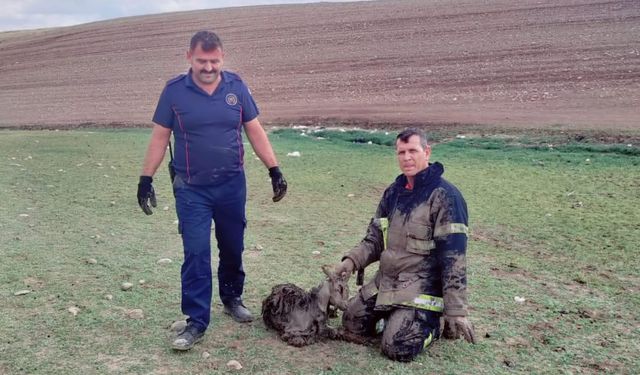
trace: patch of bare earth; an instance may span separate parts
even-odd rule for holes
[[[42,289],[45,285],[45,281],[40,278],[36,277],[31,277],[31,276],[24,279],[23,280],[24,285],[29,288],[33,290],[38,290]]]
[[[62,28],[0,33],[0,127],[148,126],[159,94],[166,80],[187,69],[185,54],[189,38],[196,30],[213,28],[223,39],[227,54],[226,67],[239,73],[250,86],[262,112],[261,119],[267,124],[347,122],[367,127],[396,125],[451,126],[458,124],[476,124],[483,126],[547,128],[638,129],[640,100],[640,3],[635,0],[576,0],[558,1],[465,0],[459,1],[387,0],[351,3],[324,3],[230,8],[134,17]]]
[[[120,373],[125,372],[133,366],[140,364],[140,361],[132,358],[131,356],[123,355],[109,355],[101,353],[98,353],[97,360],[98,363],[104,364],[110,373]]]
[[[595,374],[610,373],[626,373],[625,366],[621,362],[614,360],[608,360],[601,362],[594,362],[586,361],[585,368],[582,369],[584,373],[591,373]]]

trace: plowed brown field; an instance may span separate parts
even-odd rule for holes
[[[148,125],[164,82],[187,68],[185,53],[190,36],[199,29],[214,29],[225,42],[226,69],[238,72],[249,85],[259,105],[263,124],[340,121],[362,124],[466,124],[552,128],[559,125],[570,128],[640,129],[640,0],[542,0],[528,1],[494,0],[479,1],[409,0],[249,7],[187,12],[119,19],[71,27],[0,33],[0,127],[102,125],[131,126]]]

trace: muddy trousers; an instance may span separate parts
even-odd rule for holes
[[[213,219],[215,230],[215,234],[219,251],[219,261],[217,273],[220,299],[225,304],[242,296],[245,276],[242,260],[244,231],[246,226],[245,208],[246,200],[246,182],[244,173],[239,173],[220,185],[206,186],[187,185],[179,176],[175,178],[173,188],[176,201],[176,209],[179,222],[179,230],[182,236],[184,255],[184,261],[181,268],[182,300],[181,305],[183,313],[188,316],[187,321],[204,331],[209,326],[212,293],[211,246],[211,228]]]
[[[435,340],[439,338],[440,328],[440,313],[419,309],[399,307],[388,311],[375,310],[376,294],[365,301],[361,293],[359,293],[349,301],[349,305],[342,318],[343,328],[358,335],[372,337],[378,334],[377,327],[381,326],[381,319],[384,324],[381,343],[381,350],[384,355],[393,360],[405,362],[411,361]]]

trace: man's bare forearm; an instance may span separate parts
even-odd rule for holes
[[[151,137],[144,160],[141,175],[146,176],[153,176],[164,158],[171,134],[171,129],[166,128],[159,125],[155,125],[152,131]]]
[[[258,157],[268,169],[269,168],[279,165],[271,145],[265,132],[257,118],[246,123],[245,124],[245,132],[252,147]]]

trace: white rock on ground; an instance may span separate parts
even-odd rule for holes
[[[144,318],[144,314],[142,309],[130,309],[132,310],[127,310],[126,315],[131,319],[142,319]]]
[[[80,309],[79,308],[75,306],[72,306],[67,309],[73,316],[77,316],[80,311]]]
[[[122,291],[126,291],[130,290],[133,286],[133,284],[129,282],[123,282],[121,285],[121,289]]]
[[[238,361],[234,360],[230,360],[226,365],[229,369],[234,370],[238,370],[242,369],[242,365]]]
[[[178,320],[171,324],[170,329],[172,331],[177,332],[181,330],[185,327],[186,327],[187,323],[185,320]]]

